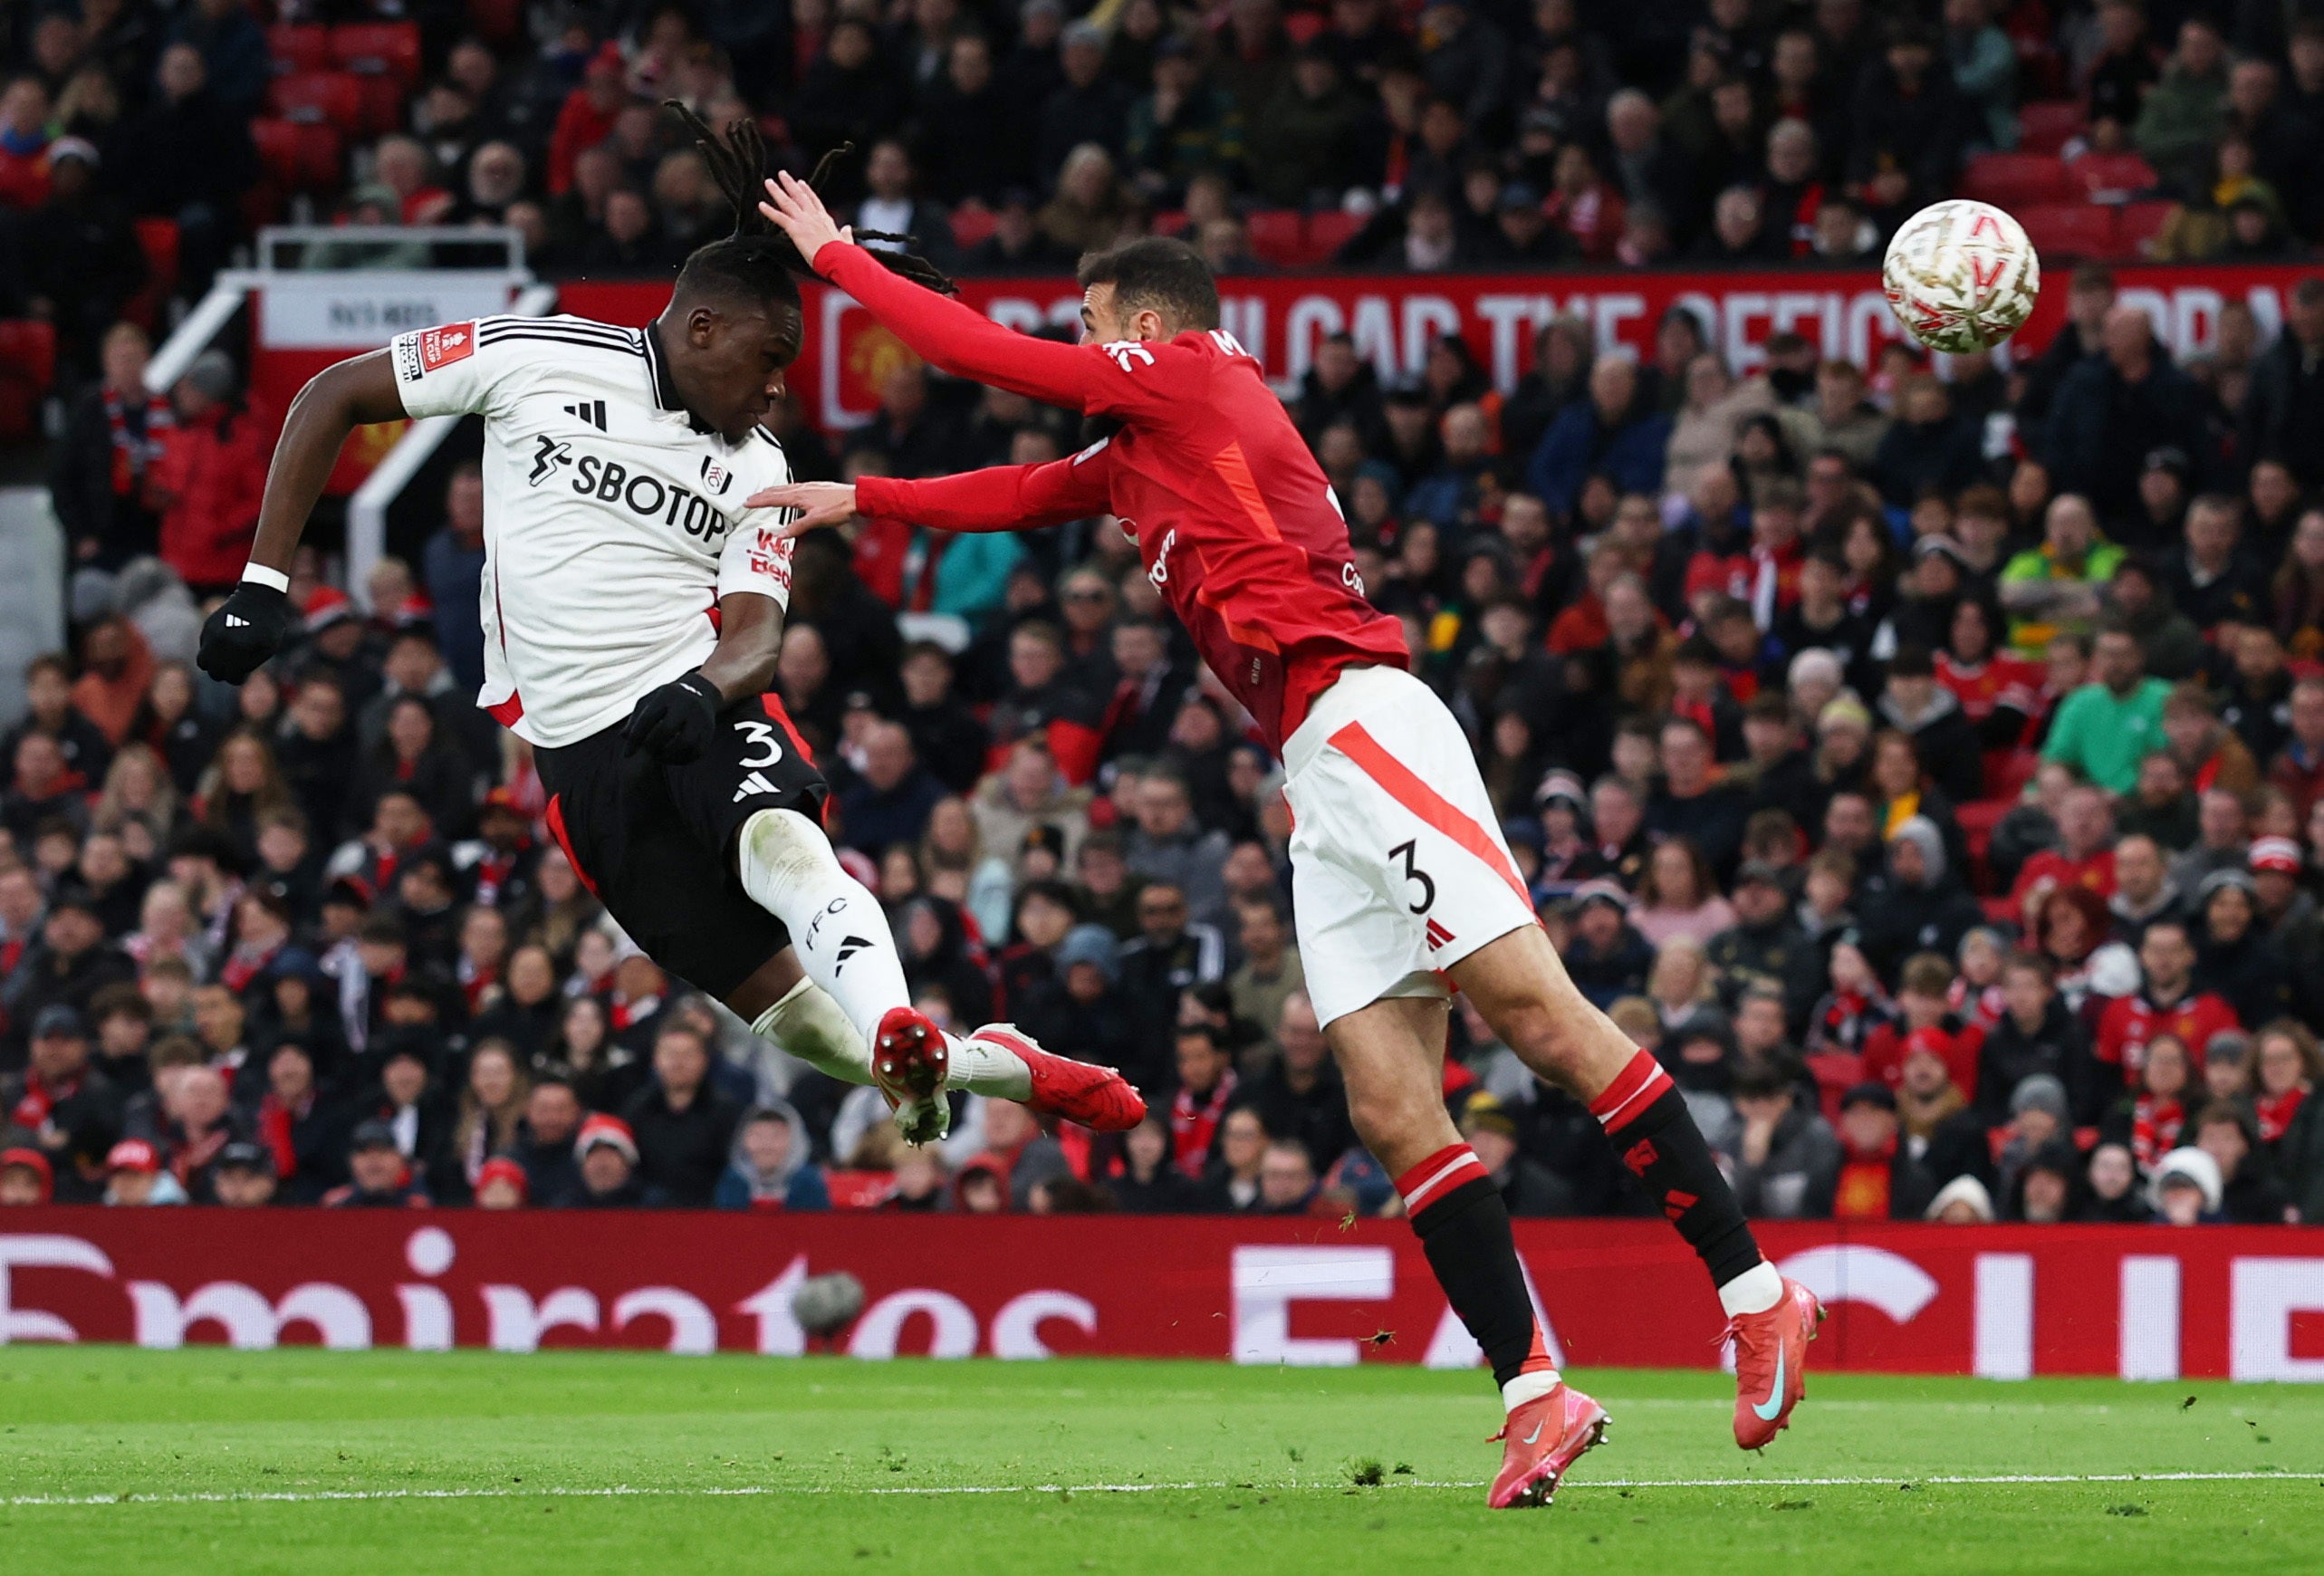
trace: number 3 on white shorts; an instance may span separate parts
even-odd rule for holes
[[[1416,865],[1416,840],[1409,840],[1388,850],[1389,859],[1400,860],[1402,878],[1408,883],[1416,883],[1420,889],[1420,900],[1408,906],[1414,915],[1426,915],[1433,907],[1436,894],[1436,886],[1432,877]]]

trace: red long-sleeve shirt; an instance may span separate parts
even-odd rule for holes
[[[1277,749],[1341,670],[1353,666],[1408,666],[1401,628],[1366,601],[1345,524],[1327,481],[1253,358],[1223,331],[1187,332],[1170,341],[1066,346],[1015,333],[969,308],[895,276],[859,247],[832,244],[817,253],[817,272],[857,299],[927,362],[963,377],[1123,422],[1122,430],[1068,459],[917,482],[865,476],[856,485],[859,510],[957,532],[1033,528],[1110,511],[1137,543],[1149,579],[1187,628],[1208,665]]]

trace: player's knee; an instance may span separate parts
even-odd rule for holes
[[[1509,1021],[1496,1025],[1505,1043],[1529,1068],[1557,1081],[1570,1083],[1580,1074],[1590,1050],[1583,1019],[1580,1014],[1561,1014],[1538,1006],[1528,1006],[1509,1014]]]
[[[837,864],[829,840],[816,824],[795,810],[770,809],[758,812],[745,822],[738,837],[738,855],[746,878],[758,873],[776,886],[793,886]]]
[[[1441,1100],[1396,1083],[1380,1087],[1351,1087],[1347,1091],[1350,1122],[1366,1147],[1376,1152],[1412,1131],[1416,1123],[1443,1111]]]

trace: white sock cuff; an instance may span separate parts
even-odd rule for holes
[[[781,998],[753,1021],[750,1026],[754,1033],[763,1039],[779,1042],[779,1027],[789,1007],[805,992],[813,988],[813,981],[802,975],[802,978]]]
[[[869,1084],[872,1081],[868,1046],[838,1003],[811,979],[804,978],[752,1024],[753,1032],[834,1078],[852,1083]]]
[[[1719,1287],[1718,1293],[1724,1312],[1731,1318],[1764,1312],[1774,1307],[1782,1296],[1782,1278],[1772,1264],[1763,1261]]]
[[[1561,1381],[1561,1376],[1558,1370],[1551,1369],[1521,1372],[1501,1387],[1505,1410],[1513,1412],[1520,1406],[1551,1393]]]

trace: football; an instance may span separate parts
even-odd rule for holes
[[[1883,290],[1894,313],[1912,337],[1931,349],[1956,353],[1991,347],[2009,338],[2025,322],[2037,298],[2040,278],[2039,256],[2021,225],[2006,211],[1983,202],[1959,199],[1939,202],[1919,211],[1900,226],[1887,246],[1883,265]]]

